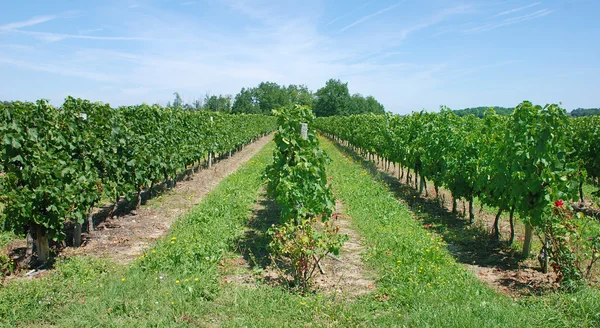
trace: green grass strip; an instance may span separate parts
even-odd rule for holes
[[[373,179],[370,173],[354,160],[344,155],[330,142],[322,139],[322,146],[332,158],[332,164],[329,171],[336,196],[345,204],[345,211],[350,216],[355,227],[366,239],[369,250],[365,257],[369,266],[379,272],[377,287],[378,298],[384,300],[381,313],[374,318],[373,324],[384,326],[483,327],[556,326],[594,326],[600,324],[600,294],[597,290],[585,289],[575,294],[557,294],[545,297],[530,297],[517,302],[495,292],[454,261],[441,238],[432,235],[421,226],[407,206],[394,198],[380,178]]]
[[[79,326],[110,326],[129,327],[152,326],[183,326],[204,324],[194,319],[211,312],[207,305],[221,293],[218,277],[218,262],[241,231],[258,196],[258,192],[264,182],[261,176],[266,165],[272,161],[273,143],[269,143],[266,147],[234,173],[225,179],[189,213],[176,222],[168,236],[164,237],[150,250],[130,266],[120,267],[101,260],[94,260],[84,257],[76,257],[56,262],[56,270],[46,277],[30,281],[22,280],[9,283],[0,289],[0,324],[7,326],[31,326],[52,325],[68,327]]]
[[[219,263],[224,253],[232,254],[234,241],[240,237],[263,182],[260,177],[273,152],[272,143],[235,173],[227,178],[191,212],[174,225],[171,233],[130,267],[115,266],[104,261],[78,257],[59,262],[54,273],[42,279],[9,283],[0,289],[0,324],[7,326],[101,326],[124,327],[157,326],[292,327],[301,326],[324,327],[493,327],[562,326],[593,327],[600,323],[600,292],[588,288],[572,294],[557,294],[514,301],[493,291],[464,269],[450,256],[441,240],[428,234],[415,219],[407,206],[397,201],[381,182],[323,138],[322,145],[332,159],[328,170],[336,196],[343,202],[346,214],[351,216],[354,227],[365,237],[368,250],[363,257],[367,266],[378,273],[377,290],[354,300],[344,299],[338,295],[321,292],[305,296],[293,294],[282,288],[258,282],[250,285],[220,284]]]

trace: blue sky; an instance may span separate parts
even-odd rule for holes
[[[390,112],[405,113],[421,109],[436,110],[441,105],[457,108],[485,105],[515,106],[524,99],[540,104],[562,102],[564,108],[600,107],[600,0],[557,0],[551,1],[481,0],[467,1],[439,0],[417,1],[360,0],[338,1],[313,0],[295,1],[229,0],[168,1],[164,0],[87,0],[83,1],[3,1],[0,10],[0,99],[30,101],[45,97],[57,105],[68,95],[106,102],[114,106],[157,102],[166,103],[177,90],[186,102],[203,97],[205,93],[234,95],[243,87],[255,86],[263,80],[285,84],[304,84],[316,91],[330,78],[338,78],[349,83],[350,92],[376,96]]]

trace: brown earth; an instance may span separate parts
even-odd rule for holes
[[[369,161],[348,147],[335,143],[338,148],[356,160],[375,177],[383,182],[399,201],[406,204],[426,229],[441,236],[447,244],[447,248],[453,257],[471,271],[481,280],[500,292],[513,297],[528,295],[538,295],[554,290],[558,287],[555,273],[544,274],[539,269],[537,258],[522,259],[519,246],[524,242],[524,225],[515,217],[515,245],[508,245],[510,230],[507,213],[502,214],[499,226],[502,237],[500,241],[491,240],[491,232],[496,213],[487,208],[475,208],[475,221],[471,226],[463,212],[468,216],[468,203],[459,200],[456,214],[451,212],[452,200],[450,192],[440,187],[438,198],[432,183],[428,182],[427,195],[418,193],[415,187],[414,174],[411,170],[411,181],[406,183],[407,172],[391,165],[387,167],[375,157],[374,161]],[[539,238],[534,237],[534,247],[532,254],[537,254],[540,248]]]
[[[192,174],[185,180],[177,183],[175,188],[155,198],[147,200],[145,205],[120,217],[112,217],[101,222],[92,233],[83,233],[83,246],[78,248],[65,248],[62,253],[63,256],[73,256],[83,254],[109,258],[119,263],[125,264],[131,262],[146,248],[152,245],[154,241],[167,233],[172,223],[183,214],[187,213],[196,204],[223,179],[232,173],[249,160],[272,139],[272,136],[266,136],[246,146],[239,152],[232,154],[232,158],[226,158],[213,164],[212,168],[202,169]]]
[[[270,258],[267,247],[270,240],[266,233],[271,225],[278,222],[279,214],[279,209],[276,203],[263,192],[250,217],[245,232],[238,240],[230,256],[225,258],[221,264],[222,280],[223,284],[235,284],[253,287],[259,282],[277,285],[289,282],[291,278],[285,272],[281,265]],[[348,236],[348,240],[344,244],[338,256],[329,256],[320,261],[324,274],[316,272],[312,282],[316,288],[327,293],[351,298],[369,293],[375,289],[374,273],[368,271],[362,262],[361,256],[366,250],[363,239],[351,226],[350,218],[343,214],[343,204],[337,201],[334,216],[336,225],[340,228],[339,233]]]
[[[325,274],[318,274],[315,278],[315,282],[318,287],[328,292],[351,297],[355,297],[369,293],[375,289],[374,273],[367,270],[362,262],[361,255],[366,252],[365,239],[360,236],[357,231],[352,228],[351,218],[343,214],[343,204],[337,200],[335,217],[336,215],[335,225],[340,228],[339,233],[342,235],[347,235],[348,239],[341,248],[339,256],[335,257],[327,257],[322,261],[322,267]]]
[[[412,171],[409,185],[405,184],[407,172],[392,166],[388,169],[381,163],[377,166],[380,171],[393,177],[405,187],[411,189],[416,205],[417,216],[424,224],[424,228],[431,230],[442,235],[447,243],[449,252],[479,279],[499,292],[514,297],[530,295],[540,295],[560,287],[556,282],[556,273],[550,272],[545,274],[541,272],[536,259],[524,259],[520,253],[520,249],[507,244],[510,236],[510,227],[508,213],[503,213],[499,222],[499,228],[501,236],[501,241],[494,241],[491,236],[496,213],[481,207],[475,209],[475,220],[472,225],[468,225],[468,202],[460,199],[457,203],[458,214],[452,214],[452,197],[450,192],[443,188],[439,188],[439,195],[436,195],[435,189],[432,183],[428,183],[426,191],[419,195],[414,188],[414,175]],[[515,245],[521,245],[524,240],[524,234],[525,228],[515,214]],[[541,245],[538,237],[534,236],[534,244]],[[534,247],[532,254],[536,254],[540,247]],[[405,173],[401,182],[398,177]]]

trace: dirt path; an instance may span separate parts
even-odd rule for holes
[[[83,233],[84,244],[78,248],[67,248],[61,253],[65,256],[84,254],[109,258],[119,263],[125,264],[130,262],[141,253],[143,249],[149,247],[154,241],[167,233],[172,223],[183,214],[187,212],[221,181],[250,159],[271,140],[273,136],[266,136],[251,144],[228,158],[213,164],[211,169],[203,169],[193,174],[187,179],[178,183],[174,189],[160,196],[150,200],[138,210],[116,219],[108,219],[99,224],[92,234]]]
[[[364,243],[364,239],[353,228],[349,217],[343,213],[343,204],[337,200],[336,205],[336,212],[334,215],[338,217],[334,224],[340,228],[339,233],[348,237],[341,250],[339,256],[335,257],[326,257],[322,262],[322,266],[325,274],[317,274],[315,281],[317,286],[324,290],[351,297],[355,297],[369,293],[375,289],[374,273],[368,271],[365,267],[360,254],[366,253],[366,247]]]
[[[458,214],[452,214],[452,197],[450,191],[440,187],[438,199],[433,184],[429,181],[426,189],[420,196],[414,188],[414,172],[411,172],[411,181],[406,183],[407,172],[391,165],[387,168],[381,160],[378,164],[376,159],[375,163],[363,164],[384,174],[383,180],[399,200],[407,204],[422,223],[424,228],[442,236],[448,245],[448,251],[480,280],[499,292],[514,297],[529,295],[541,295],[559,287],[555,281],[557,277],[554,272],[542,273],[539,269],[539,265],[534,258],[522,259],[519,250],[510,246],[507,241],[510,234],[510,228],[508,220],[508,213],[503,213],[499,229],[505,241],[497,242],[492,240],[491,233],[496,213],[487,208],[475,208],[476,221],[470,226],[464,212],[469,204],[462,200],[458,202]],[[522,243],[524,239],[524,225],[515,218],[516,223],[515,236],[515,242]]]
[[[335,143],[340,149],[353,157],[362,164],[364,168],[370,171],[372,175],[383,181],[399,201],[406,203],[425,228],[443,237],[451,254],[477,277],[495,290],[513,297],[524,295],[539,295],[555,289],[558,285],[554,282],[557,276],[553,273],[544,274],[540,271],[536,258],[522,259],[519,250],[508,245],[506,241],[509,235],[508,213],[504,213],[500,222],[500,230],[505,240],[494,242],[491,238],[491,230],[496,213],[492,213],[488,210],[475,208],[475,223],[469,226],[468,219],[461,216],[466,203],[458,201],[458,214],[453,214],[451,210],[452,206],[451,194],[443,188],[439,188],[440,197],[436,198],[434,187],[432,183],[428,182],[428,195],[418,193],[414,188],[414,174],[411,170],[412,179],[408,185],[406,181],[406,172],[399,171],[398,167],[384,167],[383,162],[378,163],[369,162],[347,147]],[[524,226],[516,219],[515,242],[520,244],[524,239]],[[402,174],[403,178],[399,179]]]
[[[508,220],[508,213],[503,213],[499,226],[501,234],[504,238],[504,242],[494,242],[491,238],[491,233],[496,214],[481,208],[475,208],[475,221],[473,225],[468,225],[465,212],[468,203],[462,200],[458,200],[458,215],[451,214],[452,202],[451,192],[443,188],[439,188],[439,198],[436,198],[436,192],[432,183],[428,183],[427,194],[417,195],[414,199],[413,210],[416,209],[424,228],[443,235],[450,230],[454,231],[449,239],[445,237],[450,253],[479,279],[497,291],[513,297],[524,295],[540,295],[559,286],[555,283],[556,275],[553,271],[545,274],[539,270],[535,259],[522,259],[518,250],[509,246],[506,241],[510,235],[510,228]],[[409,186],[406,182],[406,171],[402,172],[397,168],[388,168],[380,164],[378,170],[398,179],[399,175],[405,177],[398,182],[406,188],[414,188],[414,172]],[[515,242],[522,243],[524,239],[524,225],[515,217]],[[540,242],[536,236],[536,242]]]
[[[265,194],[264,190],[249,219],[246,229],[241,237],[236,241],[234,250],[221,264],[222,281],[226,284],[230,283],[251,287],[256,286],[257,280],[277,285],[282,283],[281,277],[285,274],[272,263],[267,247],[270,240],[266,231],[274,224],[279,223],[279,206]],[[369,293],[375,289],[375,274],[367,270],[362,261],[361,254],[367,251],[363,239],[351,226],[350,218],[343,214],[343,205],[339,200],[336,204],[336,212],[332,215],[336,218],[336,224],[340,229],[338,233],[348,235],[349,239],[345,243],[337,257],[327,257],[320,262],[325,274],[316,272],[313,283],[318,289],[327,293],[351,298]]]

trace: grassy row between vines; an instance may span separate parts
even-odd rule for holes
[[[336,197],[344,203],[345,213],[351,217],[354,227],[365,239],[368,250],[363,256],[365,265],[378,274],[376,289],[370,294],[351,300],[323,292],[301,296],[259,279],[250,284],[226,283],[220,273],[223,257],[235,253],[234,241],[242,236],[249,216],[263,184],[261,175],[272,154],[272,142],[237,172],[227,178],[198,205],[174,225],[171,232],[130,267],[120,267],[101,260],[94,260],[82,257],[58,261],[55,271],[38,280],[10,282],[0,289],[0,326],[104,326],[123,327],[146,326],[224,326],[228,327],[331,326],[347,327],[360,326],[452,326],[456,327],[521,326],[594,326],[600,322],[600,293],[596,290],[584,289],[576,293],[527,298],[517,301],[496,293],[463,268],[448,253],[443,242],[422,228],[406,204],[398,202],[379,179],[375,179],[359,164],[343,154],[331,143],[321,138],[322,146],[331,157],[332,163],[328,170]]]
[[[243,226],[263,184],[261,176],[265,167],[272,159],[273,143],[269,144],[250,161],[224,180],[199,204],[188,214],[178,220],[167,235],[129,267],[122,267],[105,261],[83,257],[76,257],[57,261],[55,270],[43,278],[32,280],[9,281],[0,290],[0,326],[42,326],[46,325],[67,326],[120,326],[124,327],[205,325],[204,320],[195,321],[211,310],[207,305],[218,296],[220,287],[218,266],[221,258]]]
[[[468,272],[451,257],[441,239],[433,236],[423,228],[410,211],[406,204],[398,202],[387,189],[381,178],[374,180],[369,172],[351,159],[342,155],[331,142],[323,140],[323,147],[332,157],[331,175],[335,194],[345,203],[347,213],[368,242],[370,250],[366,257],[368,265],[379,272],[377,293],[386,299],[385,308],[399,312],[394,321],[391,314],[376,317],[377,324],[392,324],[412,326],[453,326],[457,327],[490,326],[591,326],[600,325],[600,290],[587,288],[575,293],[525,298],[515,301],[492,290],[477,279],[472,273]]]

